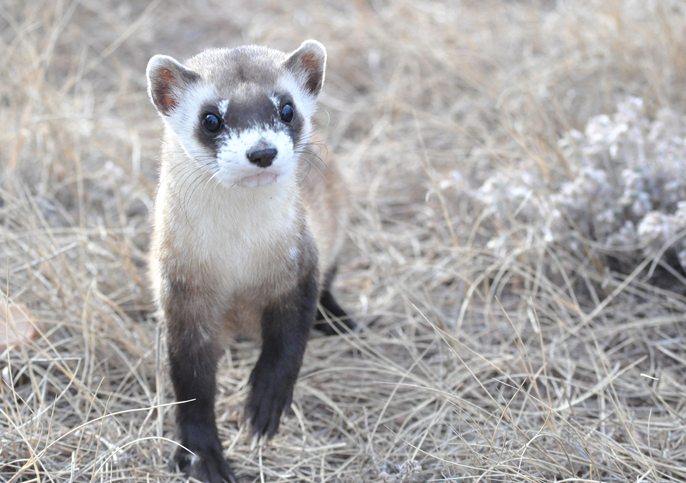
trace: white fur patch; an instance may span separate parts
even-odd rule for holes
[[[175,134],[185,152],[202,166],[210,168],[212,163],[207,159],[208,155],[207,151],[195,138],[194,132],[199,122],[199,116],[202,106],[214,103],[218,96],[213,86],[200,82],[196,82],[190,86],[184,91],[182,100],[177,105],[171,112],[169,116],[162,116],[165,122],[168,126]]]
[[[297,160],[291,138],[284,131],[274,131],[265,126],[243,130],[224,133],[220,136],[220,146],[217,156],[217,167],[216,180],[227,186],[235,186],[254,187],[275,183],[281,178],[294,172],[297,166]],[[276,148],[277,154],[269,167],[260,167],[250,162],[247,155],[251,150],[268,148],[271,147]]]
[[[227,111],[229,105],[229,101],[228,99],[224,99],[219,102],[217,106],[220,115],[224,118],[226,117]]]
[[[281,106],[280,105],[280,101],[276,95],[270,95],[269,98],[275,107],[277,111],[278,112]]]
[[[302,143],[308,142],[312,129],[311,119],[315,112],[317,107],[316,98],[309,94],[304,88],[306,80],[303,75],[301,79],[297,79],[291,72],[287,71],[277,80],[277,88],[290,93],[293,97],[295,105],[295,109],[303,116],[304,120],[300,141]]]
[[[299,219],[295,201],[297,197],[297,177],[292,173],[279,182],[258,189],[236,186],[228,188],[212,180],[209,174],[196,170],[190,175],[194,178],[188,182],[182,170],[168,169],[161,185],[165,188],[158,194],[168,199],[163,205],[177,208],[155,215],[166,219],[164,226],[173,226],[175,230],[173,238],[179,255],[174,261],[178,266],[177,273],[194,271],[201,267],[213,276],[217,284],[216,292],[225,294],[250,287],[257,287],[269,280],[273,276],[275,267],[294,266],[295,261],[291,258],[294,246],[298,243],[296,224]],[[188,162],[183,153],[177,153],[170,164]]]

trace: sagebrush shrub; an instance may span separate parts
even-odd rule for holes
[[[631,271],[648,256],[673,273],[686,271],[686,164],[686,118],[668,109],[660,110],[653,121],[645,115],[642,99],[630,98],[618,104],[616,114],[592,116],[582,133],[572,129],[560,139],[559,146],[566,163],[567,173],[551,181],[531,160],[525,160],[514,168],[497,172],[469,194],[471,199],[482,205],[492,223],[486,246],[500,252],[522,244],[523,236],[534,241],[566,244],[571,251],[578,251],[583,243],[591,241],[584,249],[608,256],[614,267],[625,272]]]

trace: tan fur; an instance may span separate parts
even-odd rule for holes
[[[307,173],[301,176],[301,192],[302,200],[307,212],[307,222],[313,235],[318,251],[318,261],[320,280],[331,269],[335,266],[342,246],[349,217],[349,194],[344,180],[337,167],[334,159],[330,158],[316,168],[307,166],[299,171]]]

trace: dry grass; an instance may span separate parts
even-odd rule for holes
[[[13,482],[182,481],[165,467],[173,445],[172,398],[144,273],[161,125],[146,97],[143,71],[154,52],[186,57],[206,47],[258,43],[290,51],[306,38],[317,38],[329,48],[329,72],[321,102],[330,158],[335,157],[353,181],[356,201],[350,238],[337,286],[341,300],[363,327],[359,334],[311,339],[292,407],[274,441],[253,450],[240,421],[248,374],[258,354],[252,343],[232,344],[222,362],[217,412],[221,436],[243,481],[353,482],[496,481],[686,481],[685,296],[649,285],[640,270],[627,276],[607,272],[603,260],[570,250],[561,240],[545,243],[527,237],[528,227],[514,220],[507,226],[517,245],[494,254],[482,241],[506,228],[487,218],[485,208],[458,195],[461,187],[448,186],[452,171],[460,172],[465,187],[477,188],[489,175],[528,159],[549,179],[567,176],[568,166],[556,142],[568,128],[581,129],[590,115],[613,112],[617,100],[629,94],[643,98],[649,115],[664,106],[686,113],[686,8],[682,1],[456,1],[392,0],[305,2],[200,0],[190,7],[181,1],[4,0],[0,5],[0,295],[30,307],[43,335],[25,348],[1,355],[0,480]]]

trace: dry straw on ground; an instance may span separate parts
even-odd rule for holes
[[[573,128],[581,133],[592,116],[612,113],[631,96],[642,99],[645,123],[655,122],[661,109],[686,115],[686,7],[682,1],[414,1],[391,0],[306,2],[200,0],[191,5],[183,1],[4,0],[0,6],[0,279],[2,301],[27,305],[42,336],[0,358],[0,480],[15,482],[182,481],[165,467],[173,446],[171,392],[149,296],[145,269],[160,123],[145,94],[144,68],[151,54],[164,53],[184,58],[206,47],[258,43],[289,51],[306,38],[317,38],[329,48],[329,68],[318,120],[328,149],[321,154],[341,164],[354,185],[354,218],[336,289],[343,303],[361,324],[361,332],[339,337],[312,336],[291,411],[274,441],[253,450],[240,421],[248,374],[258,352],[252,343],[232,343],[221,364],[217,413],[221,436],[243,481],[343,482],[506,481],[564,481],[649,482],[686,480],[685,301],[683,269],[660,258],[680,237],[662,238],[656,251],[629,246],[639,266],[608,256],[607,243],[579,225],[578,214],[553,227],[545,215],[529,216],[529,202],[551,200],[566,182],[573,183],[581,163],[564,142]],[[499,174],[520,192],[483,184]]]

